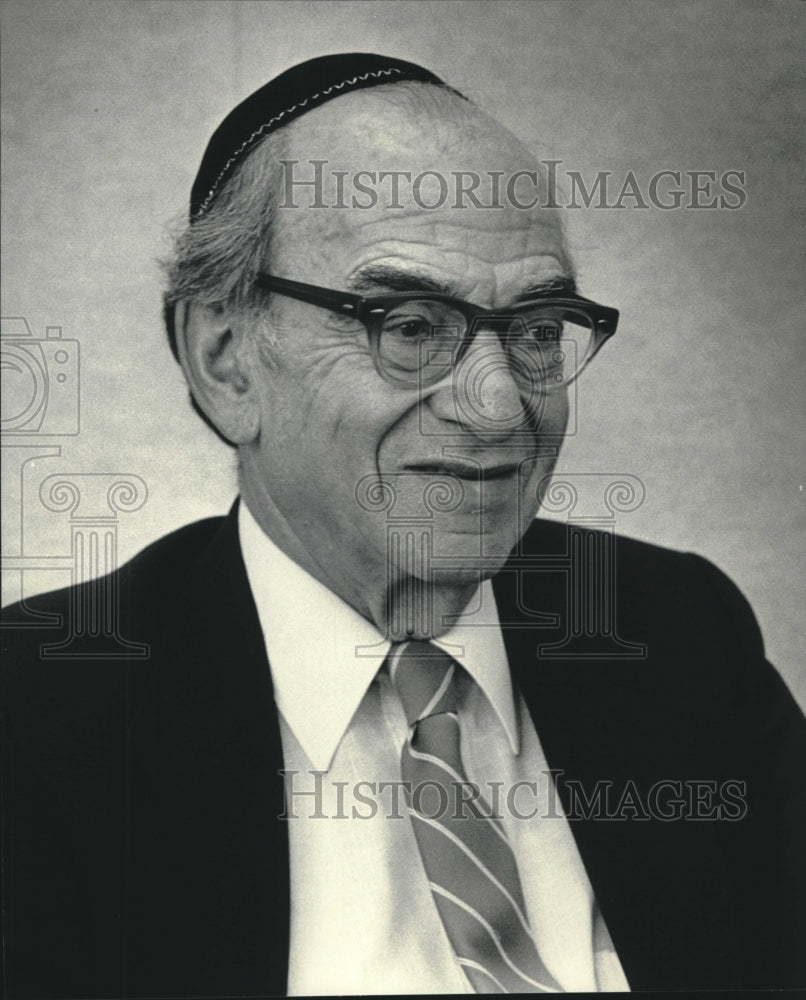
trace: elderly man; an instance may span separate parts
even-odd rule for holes
[[[541,166],[513,136],[426,70],[392,58],[353,54],[320,58],[286,72],[237,107],[212,137],[192,192],[190,220],[170,268],[166,313],[170,337],[199,413],[237,452],[241,498],[227,518],[189,526],[148,548],[111,579],[30,602],[39,612],[64,618],[98,594],[119,606],[120,634],[149,655],[109,661],[91,642],[67,663],[40,655],[44,633],[20,632],[8,654],[4,699],[9,744],[5,792],[6,950],[11,996],[212,996],[341,993],[566,991],[796,985],[803,867],[795,842],[803,820],[803,718],[764,655],[753,615],[731,582],[701,559],[619,539],[617,561],[595,562],[611,538],[534,519],[568,422],[570,386],[616,327],[617,312],[578,295],[559,217],[540,200]],[[596,597],[619,622],[567,643],[582,609],[585,574],[601,564],[614,568]]]

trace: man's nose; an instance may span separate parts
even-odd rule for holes
[[[480,330],[453,371],[451,378],[440,387],[432,401],[432,408],[440,418],[457,422],[485,443],[496,443],[509,439],[513,433],[526,429],[530,423],[529,393],[520,386],[515,376],[518,360],[511,358],[494,330]]]

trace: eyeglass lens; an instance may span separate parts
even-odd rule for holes
[[[530,387],[540,384],[546,388],[562,386],[573,379],[586,359],[593,343],[594,333],[591,319],[585,314],[571,308],[542,305],[500,318],[481,317],[468,323],[464,315],[449,304],[430,300],[411,300],[390,310],[384,318],[380,332],[379,351],[380,360],[388,374],[397,380],[430,381],[447,376],[458,361],[465,338],[472,336],[473,343],[496,342],[506,350],[509,369],[516,381]]]

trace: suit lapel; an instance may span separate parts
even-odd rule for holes
[[[289,873],[287,829],[277,818],[283,811],[282,748],[265,647],[240,551],[236,506],[189,573],[152,648],[154,681],[132,740],[132,904],[133,982],[137,990],[152,984],[164,992],[283,994],[286,988],[289,930]]]
[[[495,582],[497,604],[510,625],[503,630],[512,673],[524,696],[550,767],[557,772],[557,788],[570,822],[583,862],[631,988],[684,988],[694,982],[711,987],[729,987],[730,970],[738,970],[730,893],[712,823],[633,818],[611,819],[593,814],[586,819],[578,801],[571,802],[571,783],[576,780],[590,798],[600,781],[605,812],[615,813],[620,797],[631,784],[645,800],[648,792],[658,781],[704,777],[686,729],[685,715],[668,702],[666,694],[675,665],[667,660],[665,637],[654,628],[650,609],[626,589],[619,610],[629,624],[628,639],[648,644],[648,660],[548,660],[537,657],[538,644],[557,642],[563,635],[566,618],[563,584],[550,573],[534,574],[526,588],[516,569],[499,575]],[[534,628],[534,610],[558,615],[559,628]],[[647,594],[638,580],[635,594]]]

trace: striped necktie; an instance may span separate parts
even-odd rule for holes
[[[467,779],[460,753],[461,728],[457,710],[457,680],[470,680],[460,666],[447,654],[428,642],[410,641],[393,646],[388,659],[391,678],[399,694],[410,729],[402,751],[401,770],[410,815],[431,892],[457,961],[477,993],[516,992],[557,992],[561,989],[539,958],[528,922],[516,861],[501,822]]]

